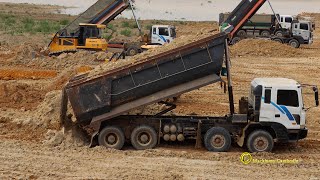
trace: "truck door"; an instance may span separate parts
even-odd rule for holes
[[[161,37],[157,34],[159,34],[159,30],[158,27],[153,27],[152,30],[152,34],[151,43],[154,44],[161,44]]]
[[[259,121],[262,122],[274,122],[275,120],[275,108],[272,104],[272,94],[275,94],[273,93],[271,88],[265,88],[265,89],[262,95],[261,102],[260,114]]]
[[[276,108],[275,118],[276,122],[283,124],[287,129],[300,129],[300,122],[301,118],[302,106],[299,94],[297,90],[283,89],[277,89],[276,96],[276,102],[272,102]]]
[[[301,32],[297,33],[304,38],[303,39],[307,42],[309,41],[310,37],[310,28],[308,23],[299,23],[299,31]]]

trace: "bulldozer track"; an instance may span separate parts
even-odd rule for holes
[[[53,70],[35,70],[17,69],[1,69],[0,72],[0,79],[44,79],[53,78],[57,76],[57,71]]]

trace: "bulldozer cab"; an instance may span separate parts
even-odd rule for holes
[[[102,30],[106,28],[106,25],[92,24],[80,24],[79,27],[78,44],[80,46],[85,46],[86,44],[86,40],[89,39],[101,39],[102,31]]]

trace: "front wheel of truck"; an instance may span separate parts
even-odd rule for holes
[[[116,149],[121,150],[125,142],[125,137],[123,132],[120,128],[112,126],[108,127],[103,128],[99,134],[98,139],[98,141],[100,146],[104,146],[108,148]]]
[[[247,147],[250,152],[271,152],[274,146],[274,143],[273,138],[270,133],[264,130],[255,130],[257,131],[253,131],[248,137],[247,142]]]
[[[294,48],[299,48],[300,46],[300,44],[298,40],[294,39],[293,39],[289,41],[289,45]]]

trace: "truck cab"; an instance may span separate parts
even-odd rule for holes
[[[151,43],[151,44],[164,45],[164,44],[172,42],[176,37],[176,31],[174,26],[166,25],[153,25],[150,31]]]
[[[285,29],[289,29],[291,28],[291,24],[294,19],[295,18],[291,15],[280,15],[280,23],[281,27]]]
[[[249,109],[251,108],[252,115],[251,116],[251,120],[257,123],[270,126],[274,131],[277,136],[278,140],[287,142],[294,141],[305,138],[307,135],[308,130],[306,127],[306,109],[304,106],[303,99],[302,90],[304,86],[300,84],[296,81],[291,79],[281,78],[257,78],[252,81],[251,86],[251,91],[248,99],[249,105]],[[318,107],[318,90],[316,86],[312,86],[313,90],[315,93],[316,104]]]
[[[303,38],[304,42],[304,44],[312,44],[313,42],[313,25],[311,21],[293,21],[292,24],[292,34],[295,36],[301,36]]]

